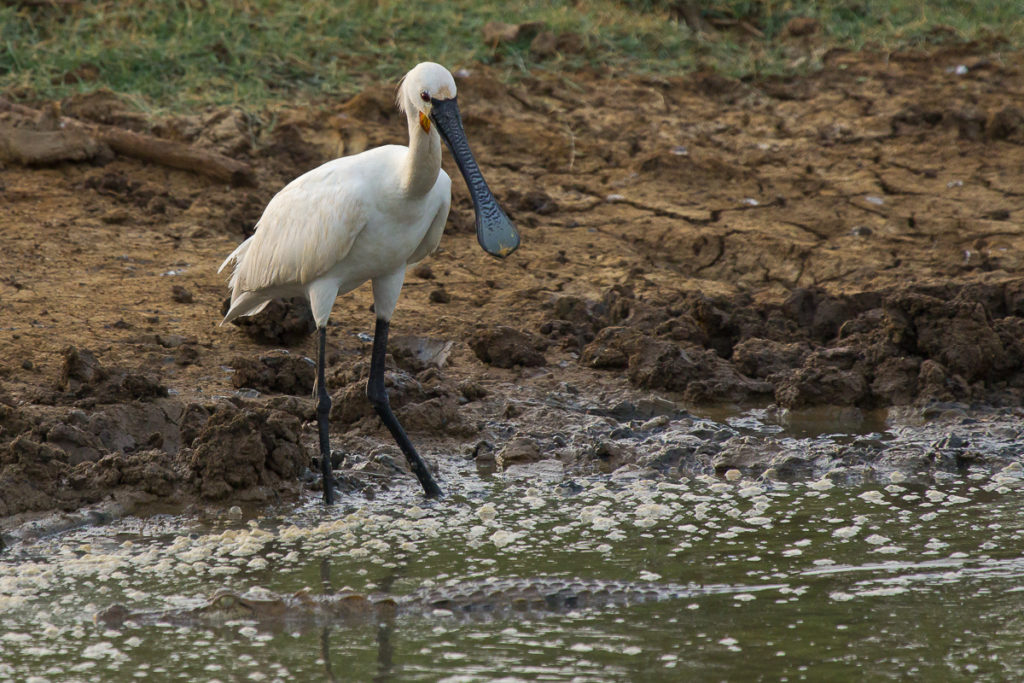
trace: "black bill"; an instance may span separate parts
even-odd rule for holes
[[[520,243],[518,231],[503,211],[486,183],[469,147],[464,131],[456,98],[443,100],[439,99],[433,100],[431,116],[442,138],[451,151],[470,191],[474,205],[478,240],[483,249],[494,256],[505,257],[517,249]]]

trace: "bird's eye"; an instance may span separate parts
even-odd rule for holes
[[[420,94],[421,99],[425,102],[430,102],[431,98],[429,94],[425,91],[421,91]]]

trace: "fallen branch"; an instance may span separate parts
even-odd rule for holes
[[[0,151],[5,151],[11,159],[20,163],[52,163],[63,159],[54,157],[54,146],[50,140],[56,132],[64,131],[79,137],[83,135],[107,146],[116,153],[165,166],[189,171],[236,185],[255,186],[255,175],[249,165],[218,153],[200,149],[190,145],[122,129],[114,126],[85,122],[59,115],[53,122],[54,130],[31,130],[9,126],[0,126]],[[28,107],[0,99],[0,112],[7,111],[34,121],[44,118],[44,114]],[[32,154],[32,141],[49,149],[46,155]],[[65,160],[81,160],[81,155],[70,154]]]

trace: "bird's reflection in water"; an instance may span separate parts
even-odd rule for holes
[[[377,632],[376,637],[378,656],[378,662],[377,671],[372,680],[376,682],[392,681],[394,676],[392,638],[394,625],[392,617],[381,621],[377,625]],[[320,635],[321,655],[325,669],[325,680],[333,683],[339,680],[332,668],[330,645],[331,624],[326,624],[323,628]],[[320,566],[321,582],[324,595],[333,592],[330,576],[330,566],[328,558],[323,558]],[[389,591],[397,577],[397,573],[392,573],[381,579],[380,584],[383,591]]]

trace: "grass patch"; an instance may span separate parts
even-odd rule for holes
[[[58,98],[73,92],[106,87],[135,99],[140,107],[183,111],[207,105],[234,105],[257,108],[284,102],[348,96],[370,81],[395,80],[415,63],[429,59],[453,67],[480,61],[502,67],[508,76],[531,69],[576,69],[595,65],[623,71],[680,74],[704,64],[735,76],[813,67],[813,59],[793,60],[793,48],[779,39],[787,22],[798,15],[820,20],[825,45],[859,48],[869,44],[886,47],[998,38],[1009,48],[1024,45],[1024,14],[1015,3],[1002,0],[953,1],[907,0],[887,2],[828,0],[824,2],[752,0],[703,0],[703,16],[724,26],[733,21],[761,32],[724,29],[711,36],[697,37],[678,19],[669,0],[595,0],[588,2],[526,0],[512,5],[476,1],[370,0],[287,2],[280,0],[86,0],[69,4],[3,4],[0,8],[0,89],[17,98]],[[540,21],[553,33],[575,35],[577,48],[543,59],[532,54],[528,39],[495,47],[483,43],[482,26],[495,20],[513,23]]]

